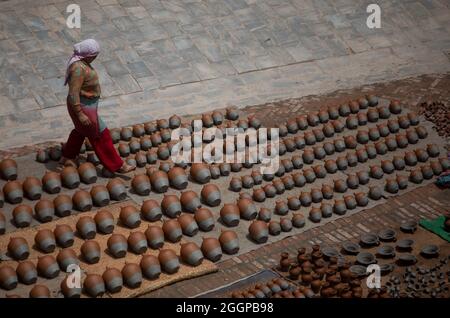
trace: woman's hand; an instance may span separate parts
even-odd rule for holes
[[[91,125],[91,122],[88,116],[82,112],[78,114],[78,118],[80,122],[83,126],[87,126]]]

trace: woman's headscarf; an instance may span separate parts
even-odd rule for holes
[[[69,78],[69,72],[70,66],[74,63],[83,59],[83,58],[92,57],[98,55],[100,50],[100,47],[97,41],[93,39],[87,39],[83,41],[75,44],[73,53],[67,64],[65,79],[65,81],[64,85],[67,85]]]

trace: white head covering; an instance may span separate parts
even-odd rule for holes
[[[100,51],[100,47],[97,41],[93,39],[87,39],[83,41],[75,44],[73,53],[67,64],[65,79],[65,81],[64,85],[68,84],[69,70],[70,66],[77,61],[79,61],[83,59],[83,58],[92,57],[98,55]]]

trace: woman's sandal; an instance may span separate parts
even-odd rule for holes
[[[117,171],[120,173],[127,173],[132,171],[136,169],[136,167],[128,164],[126,163],[124,163],[120,169]]]
[[[72,159],[67,158],[63,157],[62,157],[59,162],[61,164],[66,167],[69,166],[73,166],[71,167],[77,168],[77,162]]]

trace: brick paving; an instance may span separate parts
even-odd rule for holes
[[[64,0],[8,0],[0,2],[0,149],[64,138],[72,127],[64,105],[66,90],[62,85],[65,64],[75,42],[88,37],[98,38],[103,49],[95,65],[100,74],[103,92],[101,111],[110,127],[121,126],[168,116],[173,113],[184,114],[199,113],[233,104],[240,107],[288,98],[329,92],[361,85],[434,73],[450,72],[450,10],[448,0],[386,0],[377,2],[381,7],[382,28],[369,30],[366,25],[368,0],[315,1],[293,0],[170,0],[166,1],[150,0],[123,1],[119,0],[78,0],[81,10],[81,30],[66,28],[66,7],[74,1]]]
[[[244,278],[261,270],[255,263],[260,264],[265,268],[277,267],[280,253],[285,252],[295,255],[298,248],[303,247],[311,247],[313,243],[325,244],[339,249],[341,243],[350,240],[356,241],[363,232],[358,225],[363,225],[369,232],[376,233],[380,230],[387,227],[397,229],[403,220],[418,220],[422,217],[429,218],[434,218],[447,210],[450,205],[450,189],[442,190],[433,185],[416,189],[397,197],[391,197],[384,203],[377,206],[360,212],[350,217],[342,218],[327,224],[284,239],[275,243],[269,244],[233,259],[218,263],[219,271],[205,276],[173,284],[145,295],[142,297],[191,297],[234,281]],[[419,216],[418,210],[411,206],[415,204],[429,206],[427,210]],[[403,206],[408,214],[399,212],[399,203]],[[346,233],[350,237],[345,237],[342,233]],[[331,230],[339,226],[339,230]],[[314,241],[309,240],[314,237]],[[381,219],[381,222],[376,219]]]

